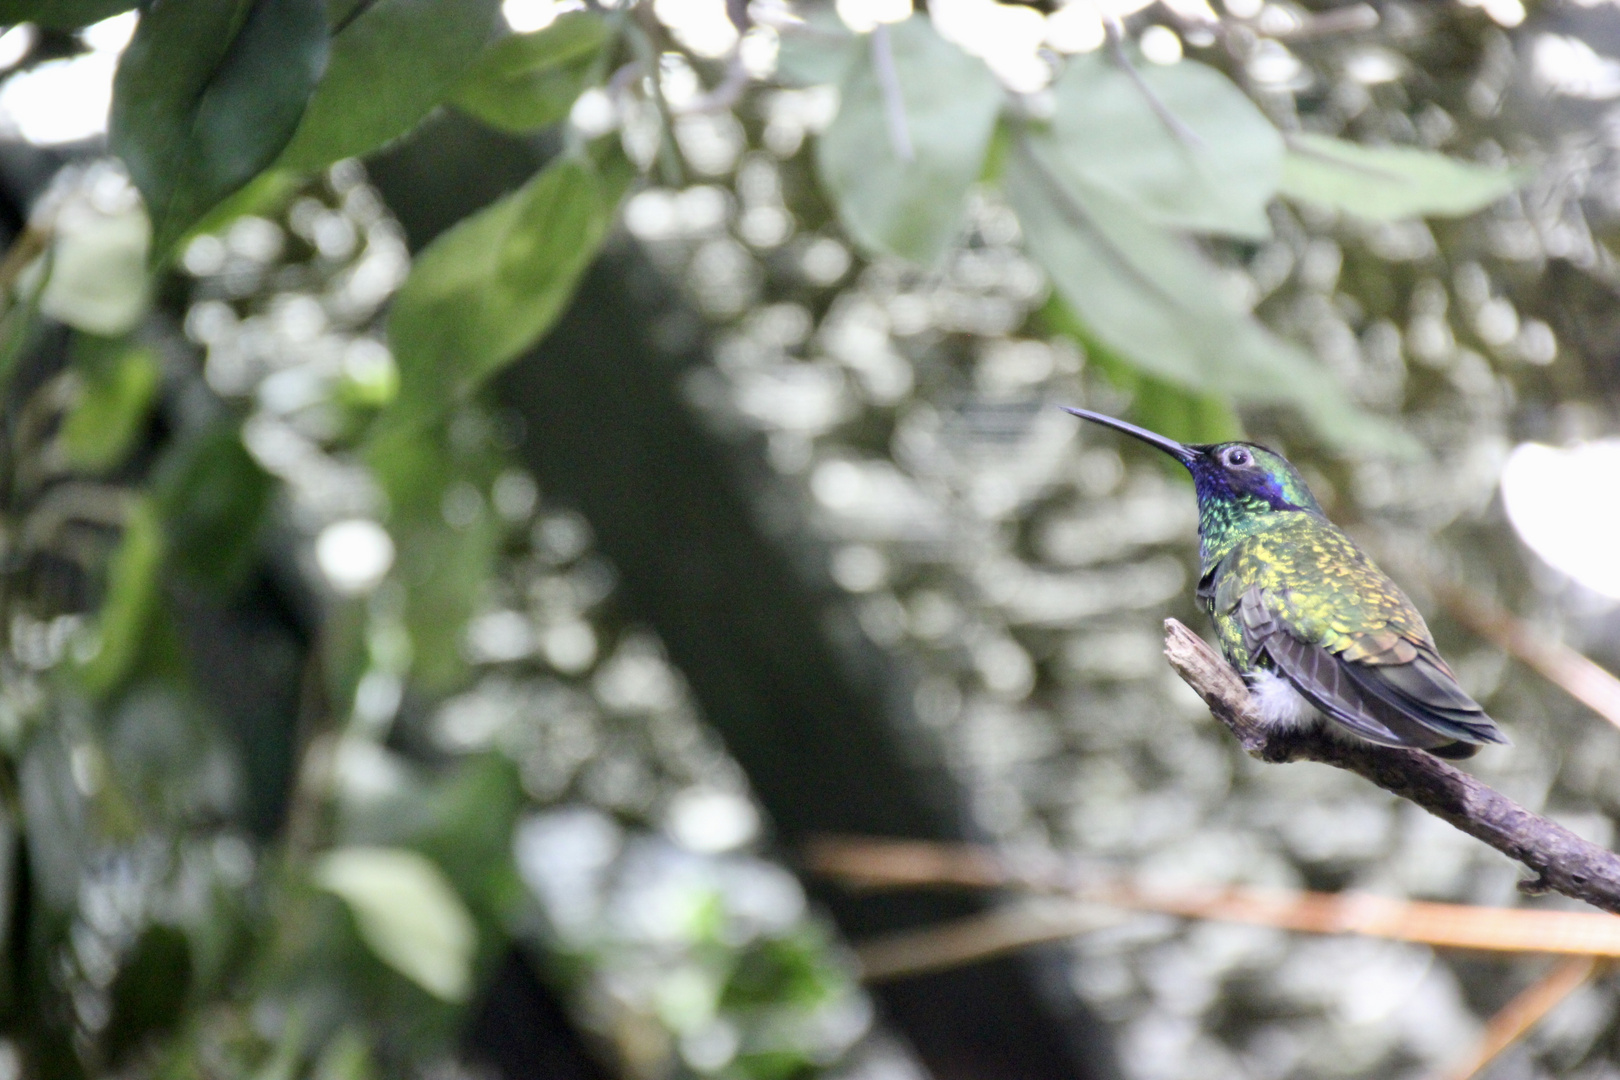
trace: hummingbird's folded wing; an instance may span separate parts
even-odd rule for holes
[[[1275,592],[1256,585],[1245,590],[1235,610],[1250,654],[1265,657],[1308,699],[1330,718],[1368,741],[1390,746],[1434,750],[1460,743],[1505,742],[1505,737],[1460,686],[1431,646],[1383,626],[1361,632],[1337,631],[1319,641],[1306,640],[1296,628],[1301,621]]]
[[[1463,742],[1508,743],[1507,739],[1481,707],[1461,687],[1447,665],[1427,643],[1417,643],[1414,657],[1406,662],[1388,662],[1375,658],[1346,662],[1346,672],[1362,691],[1434,730],[1451,734]]]

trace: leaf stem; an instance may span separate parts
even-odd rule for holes
[[[1020,130],[1013,135],[1014,149],[1028,164],[1032,173],[1046,189],[1062,217],[1078,230],[1085,233],[1095,242],[1109,251],[1137,284],[1177,309],[1183,306],[1182,299],[1159,283],[1153,276],[1142,271],[1120,245],[1100,227],[1090,212],[1041,157],[1025,132]]]
[[[650,95],[659,117],[660,131],[656,160],[662,181],[666,186],[679,187],[683,185],[683,170],[674,138],[673,114],[663,93],[659,52],[654,46],[651,34],[646,28],[633,21],[628,26],[628,35],[633,52],[645,72],[650,88]],[[639,18],[651,19],[650,9],[643,15],[644,7],[638,6],[635,10]]]
[[[909,129],[902,91],[894,58],[888,25],[880,22],[871,33],[871,55],[874,72],[881,94],[890,142],[898,158],[903,162],[911,163],[916,157]]]
[[[1207,145],[1202,137],[1176,115],[1148,84],[1132,61],[1125,47],[1123,28],[1116,17],[1105,17],[1104,26],[1111,57],[1123,70],[1154,113],[1175,138],[1193,149],[1202,149]]]

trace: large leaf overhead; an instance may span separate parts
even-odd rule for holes
[[[825,7],[804,8],[802,25],[789,25],[781,29],[775,77],[778,82],[790,86],[807,86],[839,83],[862,53],[863,40],[848,30],[832,9]]]
[[[1291,402],[1302,407],[1321,433],[1342,446],[1375,444],[1390,437],[1384,425],[1343,405],[1343,394],[1302,349],[1275,336],[1253,318],[1225,300],[1215,271],[1190,243],[1151,222],[1111,191],[1061,176],[1054,163],[1058,150],[1043,132],[1018,136],[1002,177],[1005,192],[1020,221],[1032,256],[1047,270],[1058,293],[1097,341],[1142,371],[1191,391],[1216,393],[1251,402]]]
[[[575,12],[562,15],[550,26],[538,33],[509,35],[488,48],[467,73],[454,97],[455,105],[488,124],[517,133],[542,127],[566,117],[610,36],[604,18],[592,12]]]
[[[319,168],[339,159],[366,153],[408,132],[430,110],[448,97],[492,34],[499,9],[498,0],[378,0],[332,15],[337,18],[329,67],[279,165],[300,172]]]
[[[1409,147],[1369,147],[1317,135],[1303,134],[1292,136],[1282,175],[1281,191],[1289,197],[1329,206],[1372,220],[1390,220],[1423,216],[1453,217],[1473,213],[1508,194],[1528,179],[1523,171],[1495,168],[1461,161],[1427,150]]]
[[[1265,208],[1281,180],[1284,152],[1283,137],[1240,89],[1214,68],[1189,60],[1169,66],[1147,65],[1135,73],[1105,55],[1087,55],[1071,60],[1054,87],[1056,107],[1050,126],[1057,149],[1053,166],[1121,199],[1147,219],[1169,227],[1254,239],[1271,234]]]
[[[929,264],[941,257],[963,228],[967,190],[981,173],[1003,92],[985,64],[939,37],[926,18],[916,16],[868,35],[866,54],[849,67],[840,86],[840,112],[817,143],[816,167],[851,237],[865,249]]]
[[[322,0],[169,0],[152,5],[142,18],[117,71],[109,120],[109,147],[124,161],[152,217],[154,254],[161,259],[184,233],[218,203],[253,179],[276,158],[292,135],[327,61],[328,40]]]
[[[512,359],[548,330],[572,295],[575,282],[593,258],[608,225],[611,210],[596,169],[583,157],[570,157],[548,166],[525,186],[460,222],[421,253],[393,306],[387,332],[401,371],[400,407],[406,415],[436,413]]]

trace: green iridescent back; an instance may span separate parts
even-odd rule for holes
[[[1235,542],[1220,561],[1213,588],[1201,593],[1226,657],[1241,672],[1254,670],[1235,610],[1242,595],[1256,585],[1273,597],[1285,622],[1303,639],[1351,660],[1385,646],[1396,636],[1433,646],[1422,616],[1405,596],[1342,531],[1317,513],[1272,511],[1264,515],[1264,523]]]

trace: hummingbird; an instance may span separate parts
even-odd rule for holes
[[[1187,445],[1105,414],[1065,407],[1073,415],[1127,434],[1172,456],[1191,472],[1198,502],[1201,574],[1195,597],[1213,621],[1222,653],[1250,686],[1259,716],[1270,728],[1285,729],[1315,725],[1322,716],[1332,725],[1377,745],[1421,750],[1451,760],[1471,757],[1482,744],[1510,742],[1483,709],[1464,691],[1438,651],[1419,611],[1393,581],[1326,515],[1296,468],[1278,453],[1244,441]]]

